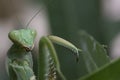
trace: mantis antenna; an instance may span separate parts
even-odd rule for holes
[[[32,21],[40,12],[43,8],[43,7],[35,13],[35,16],[34,14],[28,22],[26,26],[27,29],[28,27]]]
[[[33,19],[37,16],[44,7],[43,7],[34,14],[36,15],[33,15],[26,25],[26,28],[28,28]],[[15,15],[16,17],[16,19],[21,26],[22,24],[17,15]],[[12,5],[11,8],[14,8],[13,1],[14,0],[8,0],[11,1],[12,4],[10,5]],[[51,4],[51,1],[50,2]],[[48,2],[48,4],[49,4],[49,3]]]
[[[26,26],[26,28],[28,28],[33,19],[39,14],[44,7],[43,5],[42,8],[35,13],[35,16],[34,14],[28,22]],[[49,4],[53,1],[51,1],[47,4]]]

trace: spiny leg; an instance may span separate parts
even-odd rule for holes
[[[38,63],[39,61],[38,66],[38,80],[56,80],[56,71],[62,78],[62,80],[66,80],[62,73],[60,69],[60,66],[56,52],[52,43],[48,38],[49,37],[42,37],[39,43],[39,58],[37,59],[39,59]]]

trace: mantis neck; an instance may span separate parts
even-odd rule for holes
[[[19,57],[25,55],[25,53],[28,53],[20,46],[15,44],[14,43],[10,49],[9,49],[8,53],[8,57],[13,57],[11,56],[15,57]]]

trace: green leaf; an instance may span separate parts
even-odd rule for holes
[[[85,78],[78,79],[81,80],[120,80],[120,57],[119,59],[114,61],[109,64],[108,64],[105,66],[101,68],[92,74],[89,75],[84,77]]]
[[[89,73],[90,73],[96,70],[100,67],[110,62],[110,60],[108,56],[107,55],[106,51],[103,46],[99,43],[91,36],[84,31],[81,31],[77,34],[79,35],[79,39],[80,47],[83,51],[83,58],[86,65],[86,67]]]

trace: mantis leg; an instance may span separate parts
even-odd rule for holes
[[[39,56],[38,60],[39,58],[38,63],[39,61],[38,66],[38,72],[39,76],[38,74],[38,80],[56,80],[56,75],[57,77],[56,73],[57,74],[63,79],[61,80],[66,80],[62,73],[60,69],[60,66],[56,52],[52,43],[49,39],[50,38],[44,37],[42,37],[39,43]]]

